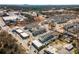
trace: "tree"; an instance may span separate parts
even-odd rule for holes
[[[25,48],[24,50],[23,47],[23,46],[17,43],[17,41],[12,35],[7,33],[8,32],[2,31],[0,33],[0,54],[22,54],[26,52]]]

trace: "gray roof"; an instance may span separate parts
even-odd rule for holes
[[[47,33],[49,34],[45,34],[45,35],[40,37],[39,40],[40,42],[44,43],[48,43],[52,40],[54,40],[58,37],[54,35]]]

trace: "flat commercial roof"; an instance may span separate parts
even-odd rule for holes
[[[16,29],[17,32],[19,33],[24,32],[20,29]]]
[[[65,44],[67,45],[63,46],[69,50],[70,50],[74,47],[73,46],[72,44]]]
[[[30,35],[24,32],[21,32],[23,33],[19,33],[24,37],[28,37]]]
[[[37,48],[38,46],[38,48],[42,46],[42,43],[37,40],[34,40],[33,42],[34,46],[35,44]]]
[[[18,16],[6,16],[2,18],[5,20],[14,20],[18,18]]]
[[[57,49],[51,46],[45,50],[48,51],[51,53],[56,53]]]
[[[34,31],[32,34],[35,36],[42,34],[46,32],[46,29],[41,28],[41,29]]]
[[[41,37],[40,38],[39,40],[43,43],[45,43],[47,41],[52,39],[53,38],[55,37],[51,34],[47,34]]]

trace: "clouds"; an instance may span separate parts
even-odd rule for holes
[[[37,5],[35,4],[42,5],[40,4],[45,5],[50,5],[48,4],[53,5],[59,4],[57,5],[62,4],[79,4],[79,0],[0,0],[0,4],[26,4]]]

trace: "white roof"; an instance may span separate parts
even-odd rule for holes
[[[28,37],[30,35],[27,33],[24,32],[20,33],[23,37]]]
[[[33,42],[38,48],[42,46],[42,43],[37,40],[34,40]]]
[[[4,12],[0,10],[0,13],[2,13]]]
[[[73,48],[73,45],[71,44],[67,44],[66,43],[65,48],[69,49],[69,50]]]
[[[16,29],[17,32],[19,33],[24,32],[20,29]]]
[[[48,47],[50,48],[45,49],[48,51],[52,53],[56,53],[57,49],[51,46]]]
[[[5,20],[15,20],[19,17],[17,16],[6,16],[2,18]]]

